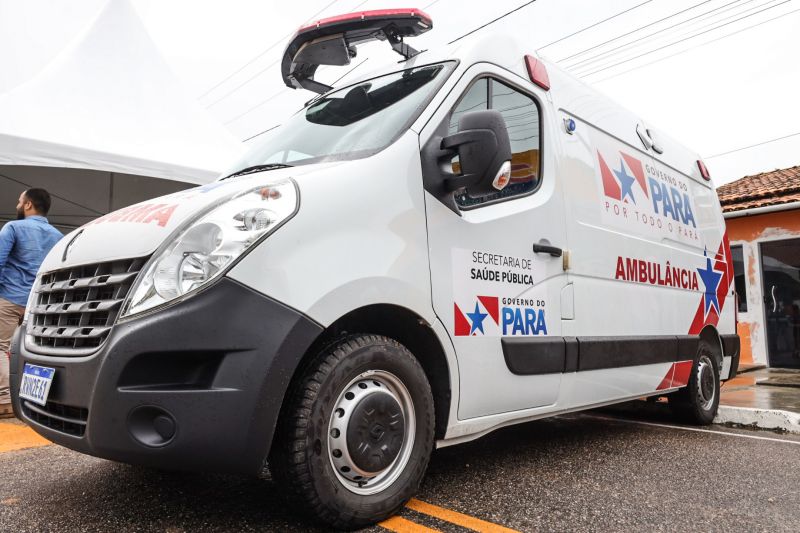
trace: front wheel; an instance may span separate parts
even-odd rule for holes
[[[669,398],[669,403],[677,417],[682,421],[698,425],[706,425],[711,424],[717,413],[720,399],[720,380],[719,367],[709,345],[705,341],[701,341],[697,354],[694,360],[688,384],[685,388],[678,391]]]
[[[370,335],[357,335],[345,338],[320,353],[311,363],[289,398],[277,439],[270,458],[270,464],[277,481],[289,484],[297,495],[325,522],[337,528],[351,529],[372,524],[396,513],[417,490],[427,467],[433,443],[434,429],[433,399],[425,373],[416,358],[403,346],[392,339]]]

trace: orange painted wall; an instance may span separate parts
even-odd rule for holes
[[[800,211],[796,210],[765,214],[727,219],[726,222],[728,232],[729,240],[755,241],[759,237],[769,228],[776,228],[781,229],[787,232],[800,234]]]
[[[751,342],[750,330],[751,324],[744,322],[739,322],[737,328],[737,332],[740,338],[740,365],[750,365],[754,364],[753,353]]]

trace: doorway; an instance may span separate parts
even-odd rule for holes
[[[762,279],[765,307],[765,316],[768,362],[771,367],[800,368],[800,239],[760,243]]]

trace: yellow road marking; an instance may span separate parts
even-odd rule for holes
[[[519,533],[517,531],[461,513],[440,507],[416,499],[412,499],[407,503],[406,507],[413,510],[481,533]]]
[[[35,447],[50,445],[51,442],[40,436],[27,426],[17,421],[8,420],[6,421],[0,421],[0,453]]]
[[[439,530],[433,529],[416,523],[399,516],[394,516],[379,523],[378,525],[388,530],[398,533],[428,533],[432,532],[436,533],[440,533]]]

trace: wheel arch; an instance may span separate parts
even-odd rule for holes
[[[372,304],[351,311],[337,319],[327,327],[310,346],[293,372],[288,390],[283,402],[282,409],[286,406],[286,399],[299,379],[304,375],[309,364],[319,352],[349,334],[374,334],[391,338],[403,344],[421,364],[430,384],[434,401],[435,423],[435,439],[444,438],[448,425],[452,396],[451,373],[446,354],[440,340],[429,323],[416,313],[404,307],[390,304]]]
[[[715,326],[709,324],[702,329],[699,336],[701,341],[707,342],[710,346],[716,358],[720,369],[722,368],[724,353],[721,336]]]

